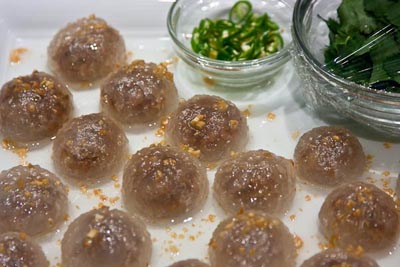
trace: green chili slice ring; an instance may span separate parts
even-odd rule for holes
[[[233,22],[234,23],[240,23],[246,19],[252,12],[252,6],[250,2],[246,1],[240,1],[236,3],[235,3],[233,7],[231,9],[229,13],[229,20]]]
[[[194,52],[213,59],[229,61],[249,60],[264,57],[277,52],[282,49],[284,44],[283,39],[280,33],[278,24],[271,20],[267,13],[260,15],[254,13],[250,2],[243,0],[235,3],[230,10],[228,19],[213,19],[206,18],[201,20],[198,27],[194,28],[192,33],[191,46]]]

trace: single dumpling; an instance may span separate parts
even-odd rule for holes
[[[62,266],[67,267],[75,267],[79,266],[92,267],[147,267],[150,262],[152,247],[150,236],[144,224],[138,219],[130,216],[125,212],[115,209],[111,210],[107,207],[90,211],[81,215],[70,224],[61,242]]]
[[[344,250],[336,248],[337,249],[328,249],[316,254],[307,260],[303,262],[303,264],[299,267],[379,267],[376,261],[366,256],[363,256],[352,254]]]
[[[101,113],[94,113],[75,118],[66,123],[59,131],[53,144],[53,161],[58,172],[64,176],[78,182],[90,183],[99,182],[114,175],[120,168],[127,157],[128,147],[128,140],[123,130],[112,120]]]
[[[36,235],[50,232],[56,228],[64,219],[68,213],[68,201],[66,188],[56,175],[37,165],[32,165],[24,166],[20,165],[4,171],[0,172],[0,233],[11,231],[24,232],[30,235]]]
[[[170,267],[209,267],[209,265],[202,262],[196,259],[188,259],[190,260],[185,260],[177,262],[169,266]]]
[[[347,249],[350,245],[354,248],[361,247],[366,251],[376,251],[390,248],[398,238],[400,223],[399,215],[394,200],[382,190],[371,184],[363,182],[352,182],[340,186],[333,190],[326,198],[320,210],[319,214],[320,228],[324,236],[334,244],[342,248]]]
[[[179,105],[178,109],[172,114],[167,126],[166,133],[166,141],[170,144],[181,148],[189,152],[200,159],[200,161],[208,163],[214,163],[226,158],[233,152],[239,152],[244,148],[248,140],[248,130],[247,121],[238,108],[231,102],[216,96],[202,95],[197,95]]]
[[[366,167],[366,158],[362,147],[358,139],[347,129],[335,126],[321,126],[313,129],[303,135],[300,139],[295,149],[294,158],[296,168],[297,176],[301,179],[310,183],[325,186],[334,186],[344,182],[353,180],[359,178],[363,173]]]
[[[293,237],[286,226],[277,218],[265,214],[260,212],[246,211],[237,215],[228,218],[220,223],[214,232],[211,240],[209,244],[209,253],[211,266],[216,267],[258,267],[262,266],[275,267],[294,267],[295,263],[296,251]]]
[[[5,267],[48,267],[49,263],[41,247],[33,240],[24,233],[7,232],[0,235],[0,266]]]
[[[101,87],[101,104],[104,112],[108,114],[114,119],[126,125],[131,125],[155,122],[175,109],[178,103],[178,95],[173,80],[172,73],[169,72],[165,65],[161,64],[147,63],[142,60],[135,60],[129,66],[124,66],[107,77]]]
[[[241,209],[247,210],[249,209],[260,210],[270,214],[281,214],[286,211],[292,202],[296,189],[295,185],[296,181],[295,171],[293,162],[270,152],[265,150],[256,150],[247,152],[239,153],[221,164],[216,173],[213,188],[215,198],[222,208],[232,214],[236,213]]]
[[[87,18],[83,18],[67,25],[63,28],[55,35],[48,48],[48,55],[49,65],[53,72],[65,79],[67,81],[72,83],[87,82],[94,82],[99,79],[103,78],[119,66],[124,64],[126,56],[124,40],[117,30],[107,24],[104,20],[93,15]]]
[[[187,219],[200,209],[203,205],[208,195],[208,181],[205,167],[202,166],[199,161],[191,156],[187,153],[176,148],[165,146],[153,146],[142,149],[132,156],[125,166],[123,178],[123,187],[122,191],[125,204],[128,210],[135,214],[139,215],[151,222],[157,223],[164,221],[176,222]]]
[[[60,127],[70,118],[72,109],[72,96],[67,87],[56,78],[44,72],[33,71],[31,75],[17,77],[4,84],[0,92],[0,133],[6,138],[18,142],[31,142],[38,141],[55,136]]]

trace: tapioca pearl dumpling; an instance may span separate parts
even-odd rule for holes
[[[200,159],[200,161],[207,163],[214,163],[228,157],[232,151],[237,152],[242,150],[248,142],[248,130],[247,121],[238,108],[231,102],[217,96],[203,95],[197,95],[180,104],[177,110],[172,114],[167,126],[166,133],[166,141],[170,144],[184,149]]]
[[[111,72],[116,69],[116,66],[124,64],[126,59],[125,43],[122,37],[117,30],[112,27],[104,20],[93,15],[86,18],[81,18],[74,22],[70,23],[56,33],[49,45],[48,50],[48,57],[49,65],[53,72],[60,76],[70,83],[93,82],[103,78]]]
[[[246,211],[242,213],[228,218],[221,222],[213,233],[212,238],[209,244],[209,255],[211,266],[216,267],[258,267],[262,266],[275,267],[294,267],[295,263],[296,251],[293,237],[286,226],[277,218],[260,212]]]
[[[150,235],[142,221],[136,218],[129,216],[126,212],[115,209],[110,210],[107,206],[102,208],[90,211],[81,215],[72,222],[65,233],[61,243],[62,266],[67,267],[85,266],[86,267],[147,267],[150,262],[152,247]]]
[[[53,137],[65,122],[70,118],[73,107],[72,100],[72,96],[67,87],[56,78],[44,72],[33,71],[31,75],[20,76],[13,79],[3,85],[0,92],[0,133],[5,138],[18,142],[34,142]]]
[[[41,247],[33,240],[24,233],[8,232],[0,235],[0,266],[5,267],[48,267],[49,263]]]
[[[196,259],[187,259],[189,260],[185,260],[177,262],[169,266],[170,267],[209,267],[209,265],[200,261]]]
[[[153,223],[182,221],[189,218],[203,206],[208,194],[208,181],[205,169],[196,158],[194,158],[187,153],[176,148],[167,146],[151,146],[140,150],[130,158],[125,167],[123,177],[123,183],[122,192],[125,205],[129,211],[140,216]]]
[[[266,150],[257,150],[239,153],[235,156],[223,162],[219,167],[216,173],[213,186],[214,196],[223,209],[232,214],[236,213],[241,209],[247,210],[249,209],[260,210],[270,214],[281,214],[286,211],[292,202],[296,189],[296,179],[294,165],[292,161],[276,155]]]
[[[371,184],[363,182],[352,182],[340,186],[334,189],[326,198],[320,210],[319,215],[320,228],[323,235],[335,245],[345,249],[349,247],[361,247],[366,251],[377,251],[390,248],[398,238],[400,223],[399,215],[394,200],[382,190]]]
[[[76,182],[92,183],[101,182],[118,172],[127,156],[128,150],[128,141],[124,132],[118,124],[108,117],[101,113],[94,113],[75,118],[66,123],[59,131],[53,144],[53,161],[56,168],[63,176],[71,179]]]
[[[300,179],[317,185],[328,186],[333,186],[359,178],[363,173],[366,167],[366,161],[364,152],[362,146],[357,138],[347,129],[335,126],[321,126],[313,129],[304,134],[300,139],[295,149],[294,156],[297,174]]]
[[[379,267],[376,261],[366,256],[363,256],[352,254],[342,249],[334,248],[336,249],[328,249],[316,254],[310,258],[303,262],[303,264],[299,267],[342,267],[340,266],[349,267]]]
[[[32,165],[24,166],[20,165],[4,171],[0,172],[0,233],[11,231],[24,232],[31,236],[41,234],[47,233],[55,229],[64,219],[68,212],[68,200],[66,187],[62,184],[60,180],[56,175],[37,165]]]
[[[142,60],[137,60],[128,65],[122,67],[108,76],[101,86],[101,104],[104,112],[108,114],[113,118],[126,125],[132,125],[155,122],[175,109],[178,103],[178,96],[176,88],[173,81],[173,76],[164,64],[147,63]]]

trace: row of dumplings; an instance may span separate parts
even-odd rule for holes
[[[271,267],[294,266],[295,250],[292,236],[285,225],[277,218],[291,205],[295,192],[296,175],[301,179],[318,185],[333,186],[358,178],[365,168],[365,155],[359,142],[349,131],[336,127],[322,127],[314,129],[302,136],[295,150],[294,163],[265,150],[236,153],[244,149],[249,136],[246,119],[232,102],[213,96],[195,96],[177,107],[177,93],[172,77],[164,65],[136,61],[124,66],[125,45],[119,33],[100,19],[92,16],[70,24],[56,34],[49,47],[49,61],[51,68],[62,80],[70,83],[94,82],[110,74],[101,84],[100,100],[104,113],[89,114],[72,119],[72,95],[64,84],[57,78],[42,72],[16,78],[5,84],[0,93],[0,131],[3,136],[17,142],[32,142],[56,136],[53,146],[53,161],[58,173],[73,183],[91,183],[102,182],[120,169],[128,153],[128,141],[119,123],[130,126],[154,121],[174,110],[166,129],[166,142],[172,146],[155,146],[142,149],[132,156],[125,165],[122,190],[123,198],[129,213],[142,217],[147,222],[179,221],[200,209],[208,195],[208,182],[204,164],[222,162],[216,174],[213,188],[215,199],[231,216],[220,224],[214,232],[209,251],[211,266],[261,266],[268,261]],[[151,239],[140,218],[133,218],[123,211],[102,208],[83,214],[71,223],[62,241],[62,266],[148,266],[151,253]],[[324,202],[319,215],[323,234],[341,248],[362,246],[366,251],[375,251],[391,245],[398,237],[399,219],[393,200],[377,187],[361,182],[351,182],[334,189]],[[55,175],[37,165],[15,167],[0,173],[0,198],[1,211],[0,232],[5,240],[12,242],[32,242],[28,236],[9,232],[24,232],[31,236],[51,231],[61,222],[66,213],[68,202],[65,186]],[[348,264],[356,262],[365,266],[378,266],[373,260],[348,254],[345,250],[336,249],[317,255],[304,263],[303,267],[320,266],[320,261]],[[12,253],[7,242],[0,244],[0,256]],[[39,251],[35,262],[27,266],[45,266]],[[189,261],[176,266],[197,266],[198,261]],[[0,263],[6,266],[6,257],[0,257]],[[36,245],[32,244],[32,250],[38,250]],[[122,66],[114,71],[116,65]],[[9,261],[17,258],[8,257]]]
[[[260,150],[239,153],[234,157],[223,162],[217,172],[214,184],[215,197],[227,211],[236,215],[222,222],[215,231],[210,244],[210,260],[213,266],[236,266],[240,262],[246,262],[251,266],[258,266],[262,260],[275,261],[278,267],[283,261],[286,266],[294,266],[295,251],[292,236],[280,220],[263,212],[274,213],[279,211],[274,208],[289,205],[284,202],[293,197],[294,191],[274,195],[280,186],[286,183],[284,176],[294,180],[294,166],[290,161],[274,155],[267,151]],[[180,204],[197,205],[203,202],[207,194],[207,181],[205,170],[195,158],[176,148],[165,146],[153,146],[139,151],[129,160],[125,168],[123,191],[124,199],[130,198],[127,204],[128,211],[133,204],[133,213],[156,221],[165,216],[180,216],[195,206],[185,206]],[[349,182],[337,187],[327,197],[319,213],[320,224],[323,234],[336,245],[345,249],[349,247],[361,247],[366,251],[376,251],[389,247],[398,239],[399,219],[395,203],[391,197],[373,185],[362,182]],[[23,227],[18,229],[33,235],[42,227],[54,227],[59,219],[49,217],[52,213],[61,218],[65,209],[66,197],[65,189],[59,179],[52,174],[38,166],[17,166],[2,173],[1,184],[2,203],[6,203],[2,218],[7,219],[10,214],[14,217],[2,224],[1,230],[16,230],[11,227]],[[83,266],[91,266],[90,262],[99,264],[87,255],[95,244],[103,248],[118,231],[119,226],[98,229],[80,217],[71,224],[63,238],[62,255],[71,255],[63,249],[69,245],[77,247],[73,256],[63,256],[63,265],[76,267],[76,263],[67,263],[77,258],[81,262],[89,261]],[[218,191],[218,176],[234,180],[225,184],[229,187]],[[93,211],[95,220],[102,220],[108,209]],[[101,250],[102,256],[114,258],[106,253],[116,250],[109,246],[105,251]],[[333,251],[332,258],[347,254],[343,251]],[[248,211],[236,214],[237,209],[230,207],[235,205]],[[269,255],[268,244],[275,249]],[[264,204],[275,201],[276,205],[269,206]],[[261,184],[266,180],[273,184],[271,188],[269,184]],[[106,231],[105,236],[98,236],[101,231]],[[128,218],[132,218],[121,211],[116,210]],[[69,232],[76,233],[69,240]],[[242,181],[250,181],[241,187]],[[80,248],[86,244],[89,250]],[[263,255],[254,258],[248,255]],[[233,184],[238,187],[230,191]],[[151,217],[153,210],[157,218]],[[274,183],[274,178],[282,179]],[[229,258],[232,262],[226,265]],[[224,200],[229,206],[223,205]],[[127,244],[121,243],[122,248]],[[267,170],[272,172],[263,174]],[[33,229],[30,233],[29,226]],[[224,199],[224,193],[228,200]]]
[[[115,266],[126,267],[145,267],[149,264],[152,251],[150,236],[142,222],[119,210],[111,210],[104,207],[80,215],[68,228],[61,242],[62,260],[62,266],[70,267],[74,266],[97,267]],[[293,238],[285,225],[278,219],[259,212],[247,211],[228,218],[221,222],[215,230],[209,245],[209,257],[211,266],[220,267],[236,267],[241,266],[258,267],[262,266],[281,267],[294,267],[296,253]],[[6,267],[22,266],[39,267],[50,266],[41,248],[27,234],[8,232],[0,235],[0,263]],[[337,248],[326,250],[315,255],[303,263],[300,267],[343,266],[378,267],[380,266],[371,258]],[[173,264],[169,267],[207,267],[208,265],[198,260],[192,259]]]

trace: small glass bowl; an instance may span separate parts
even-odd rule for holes
[[[329,44],[329,40],[328,36],[329,32],[325,22],[320,18],[337,18],[337,9],[343,0],[298,0],[295,5],[293,15],[293,23],[292,32],[294,48],[292,52],[296,69],[301,81],[303,84],[302,89],[306,104],[316,111],[319,114],[337,114],[343,117],[351,119],[387,135],[400,137],[400,94],[386,92],[377,90],[363,86],[337,76],[328,71],[324,64],[324,49]]]
[[[238,0],[176,0],[169,12],[167,22],[169,33],[173,41],[175,50],[178,56],[191,67],[194,72],[200,73],[204,80],[222,86],[236,88],[250,87],[266,83],[271,80],[273,75],[277,73],[290,58],[291,39],[290,30],[292,7],[293,6],[284,1],[274,0],[250,0],[255,13],[266,13],[280,26],[281,32],[284,42],[284,47],[276,53],[259,59],[232,62],[212,59],[195,53],[191,48],[190,42],[193,29],[198,26],[200,21],[205,18],[227,18],[230,9]]]

